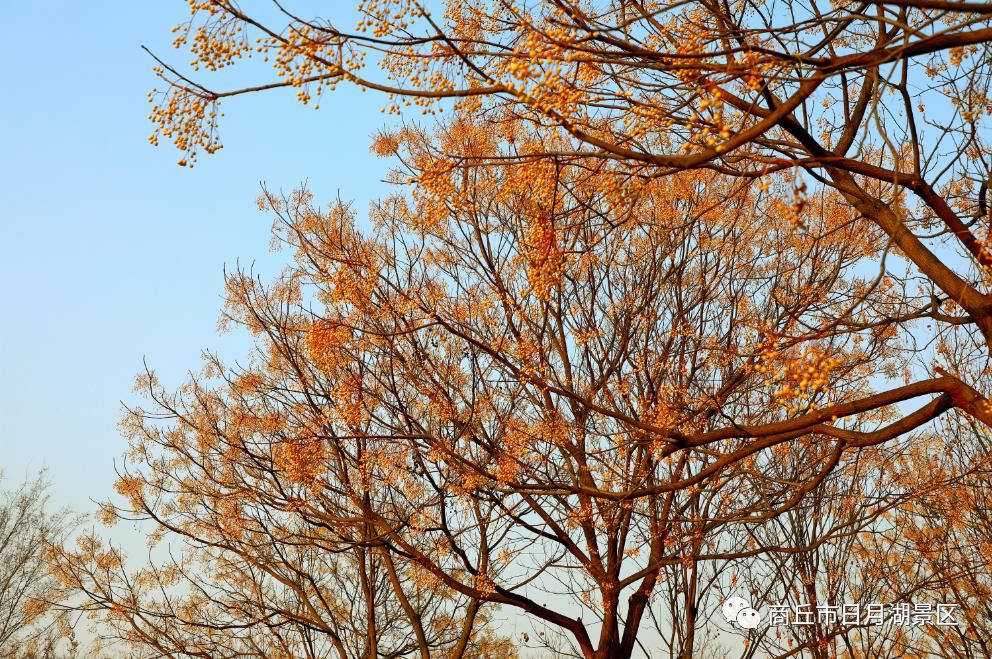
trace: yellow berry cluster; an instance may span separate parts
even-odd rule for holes
[[[274,466],[294,482],[309,487],[313,486],[324,470],[324,450],[323,443],[318,438],[306,437],[283,441],[278,445],[275,455]]]
[[[552,291],[559,283],[565,267],[565,253],[559,244],[558,234],[552,216],[548,214],[542,214],[536,218],[527,230],[524,240],[524,250],[527,261],[527,276],[534,294],[539,300],[548,301]]]
[[[154,131],[148,141],[153,145],[158,145],[160,136],[171,140],[176,147],[186,155],[178,162],[182,166],[193,166],[199,149],[211,154],[223,148],[217,131],[217,118],[222,115],[219,111],[218,102],[205,94],[196,92],[173,84],[165,93],[154,89],[148,96],[152,109],[148,117],[154,126]]]
[[[311,363],[323,372],[331,372],[337,368],[342,361],[341,349],[350,337],[351,333],[347,327],[333,321],[320,319],[312,324],[306,334],[306,347],[307,355]]]

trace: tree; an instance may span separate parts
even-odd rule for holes
[[[390,112],[415,104],[429,115],[448,110],[500,127],[489,139],[504,142],[481,152],[471,141],[454,139],[439,143],[434,165],[409,182],[442,205],[446,191],[431,184],[458,170],[498,164],[529,170],[538,161],[557,168],[607,168],[618,175],[615,185],[703,169],[720,174],[733,187],[791,185],[777,212],[802,231],[812,202],[828,203],[852,221],[863,219],[879,249],[865,255],[865,267],[879,267],[881,276],[904,272],[898,308],[884,320],[894,331],[909,333],[926,317],[939,338],[953,332],[970,333],[985,346],[969,363],[925,363],[912,374],[920,391],[891,393],[899,399],[940,392],[943,404],[990,423],[985,397],[967,383],[983,370],[992,329],[992,300],[987,291],[987,204],[990,156],[983,129],[992,110],[989,100],[989,5],[945,3],[933,0],[801,5],[790,0],[772,3],[664,3],[627,0],[587,3],[557,0],[522,6],[501,0],[486,4],[446,0],[442,20],[416,0],[381,0],[358,3],[361,19],[352,33],[325,19],[306,20],[278,3],[286,24],[263,20],[224,0],[192,1],[190,21],[177,27],[176,47],[189,45],[195,68],[220,69],[258,53],[273,64],[277,79],[223,92],[212,91],[164,64],[156,69],[169,86],[152,94],[156,134],[171,137],[192,163],[198,150],[216,150],[219,102],[229,97],[293,87],[306,104],[343,81],[390,94]],[[894,398],[884,396],[861,404],[857,412],[889,406]],[[386,80],[376,80],[370,69],[377,64]],[[514,141],[528,132],[529,144]],[[393,148],[386,138],[377,148]]]
[[[260,198],[295,257],[283,277],[268,287],[247,271],[230,275],[227,318],[254,333],[258,350],[247,364],[228,365],[211,355],[205,372],[172,394],[149,373],[141,383],[154,405],[127,414],[131,463],[117,486],[130,504],[107,515],[144,517],[190,546],[172,566],[194,595],[151,596],[149,588],[167,579],[157,567],[133,580],[96,540],[62,556],[66,572],[137,646],[166,638],[170,652],[386,656],[415,648],[422,654],[510,651],[488,626],[498,607],[534,621],[535,631],[514,642],[590,658],[631,656],[661,596],[672,602],[672,654],[692,656],[709,589],[697,566],[779,554],[844,562],[857,531],[883,528],[893,506],[909,516],[938,485],[929,481],[893,494],[890,506],[874,506],[870,475],[892,473],[883,456],[909,446],[917,469],[952,436],[940,431],[948,422],[984,439],[992,418],[986,397],[992,320],[987,248],[989,5],[931,0],[851,3],[570,2],[445,1],[443,19],[412,0],[360,2],[361,20],[353,33],[282,10],[286,24],[267,22],[224,0],[196,0],[178,35],[199,68],[220,69],[253,54],[272,61],[278,78],[220,93],[160,62],[167,89],[152,94],[157,135],[173,139],[188,163],[217,148],[218,103],[232,96],[294,87],[305,104],[342,81],[387,93],[392,113],[414,105],[432,117],[430,126],[399,125],[375,137],[373,152],[394,159],[397,191],[372,207],[373,230],[361,232],[345,203],[319,208],[308,191]],[[978,472],[989,457],[978,439],[942,484]],[[852,499],[836,509],[830,479],[851,483]],[[844,629],[819,630],[816,644],[846,639]],[[333,583],[344,572],[359,584]]]
[[[989,559],[992,542],[992,521],[990,517],[990,480],[987,435],[975,436],[969,429],[958,427],[955,435],[971,441],[956,442],[940,454],[910,460],[903,468],[903,481],[916,482],[921,491],[896,510],[887,533],[864,543],[871,560],[863,561],[889,592],[885,599],[924,600],[955,603],[959,609],[956,616],[959,624],[954,626],[928,627],[901,640],[905,653],[957,659],[992,656],[989,597],[992,593],[992,564]],[[931,467],[922,474],[917,468],[921,463]],[[876,543],[884,543],[888,550],[883,552]]]
[[[52,510],[48,493],[49,481],[43,472],[32,478],[28,478],[15,489],[4,489],[0,494],[0,654],[7,657],[51,657],[66,650],[62,642],[70,634],[64,620],[49,614],[55,583],[46,570],[45,552],[49,545],[62,543],[74,524],[72,515],[66,509]]]
[[[852,210],[871,221],[926,280],[930,298],[962,307],[964,315],[941,320],[975,326],[987,340],[992,326],[981,270],[990,263],[984,244],[986,229],[974,224],[986,215],[990,156],[981,130],[989,113],[989,6],[981,3],[950,3],[931,0],[801,5],[790,0],[772,3],[672,3],[617,0],[590,3],[556,0],[521,7],[505,0],[486,3],[446,0],[441,20],[417,0],[360,1],[361,19],[352,33],[325,19],[306,20],[281,7],[288,23],[264,22],[225,0],[191,1],[191,19],[177,28],[176,46],[189,45],[196,68],[221,69],[257,52],[272,62],[278,78],[254,86],[215,92],[164,65],[157,69],[169,85],[151,112],[160,134],[170,137],[193,159],[198,151],[219,149],[216,107],[225,97],[293,87],[304,104],[343,81],[392,95],[391,112],[412,103],[431,113],[443,110],[442,99],[460,99],[456,106],[499,120],[525,122],[559,138],[543,155],[618,161],[629,173],[653,177],[704,167],[736,179],[767,179],[773,172],[787,172],[796,182],[796,207],[804,206],[800,173],[838,193]],[[945,238],[966,260],[950,266],[934,249]],[[453,144],[448,155],[456,161],[471,154]],[[378,82],[368,70],[377,63],[387,78]]]
[[[415,208],[399,196],[386,199],[372,213],[378,229],[369,236],[356,231],[352,211],[339,202],[322,212],[303,190],[286,199],[266,194],[260,203],[278,216],[279,236],[297,252],[291,269],[270,288],[241,271],[230,276],[227,318],[255,334],[259,350],[248,365],[230,367],[211,357],[205,374],[171,395],[149,373],[142,383],[155,406],[127,416],[133,464],[117,486],[131,504],[113,515],[144,517],[193,541],[212,557],[211,583],[238,575],[233,594],[249,593],[252,601],[211,609],[202,585],[194,608],[224,629],[288,615],[288,606],[261,601],[240,563],[276,578],[305,602],[325,593],[310,582],[314,571],[286,559],[287,550],[390,557],[404,574],[424,573],[451,597],[525,612],[568,641],[554,651],[589,656],[628,656],[663,568],[708,558],[704,539],[726,523],[762,521],[785,511],[831,472],[847,450],[879,443],[893,432],[812,424],[848,408],[836,398],[861,395],[878,366],[897,360],[892,334],[868,331],[887,294],[865,289],[850,273],[871,247],[861,224],[831,212],[808,223],[836,240],[807,240],[776,212],[780,197],[748,189],[735,193],[710,174],[645,181],[637,194],[620,193],[612,170],[554,167],[538,160],[532,168],[492,166],[432,183],[446,190],[443,207],[428,213],[429,196]],[[412,131],[402,136],[403,161],[433,166],[429,137]],[[133,597],[114,597],[98,573],[80,569],[87,592],[101,590],[100,606],[123,608]],[[459,122],[439,137],[485,145],[485,131]],[[861,299],[853,327],[837,327],[830,311]],[[819,433],[797,460],[789,443],[811,434],[795,418]],[[76,564],[101,564],[103,549],[73,555]],[[264,610],[236,623],[221,616],[261,606]],[[910,419],[929,419],[940,407],[931,402]],[[208,621],[175,617],[200,632]],[[547,597],[566,598],[570,616]],[[798,325],[787,341],[767,341]],[[693,633],[682,652],[691,657]],[[765,476],[770,461],[782,470]]]

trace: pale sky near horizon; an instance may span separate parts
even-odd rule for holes
[[[231,100],[225,107],[224,149],[189,170],[175,165],[180,155],[171,145],[149,146],[146,93],[155,85],[150,58],[139,48],[142,44],[180,64],[188,57],[170,49],[171,27],[185,16],[187,4],[181,0],[92,2],[0,2],[0,71],[6,98],[0,105],[0,286],[5,300],[0,309],[0,459],[7,487],[43,465],[49,468],[56,500],[83,512],[113,493],[114,466],[125,446],[116,429],[122,401],[133,401],[132,380],[145,358],[167,385],[178,385],[187,369],[198,369],[201,349],[216,349],[236,357],[245,346],[235,338],[216,334],[225,265],[256,263],[263,272],[275,272],[288,256],[269,253],[270,218],[258,212],[254,202],[263,181],[272,189],[290,190],[306,180],[321,203],[339,195],[363,214],[370,199],[388,189],[380,180],[388,166],[367,151],[371,135],[387,123],[379,110],[384,98],[343,87],[323,101],[319,112],[300,106],[290,93]]]

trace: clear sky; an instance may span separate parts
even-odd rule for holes
[[[13,2],[0,2],[0,74],[5,98],[0,103],[0,292],[0,463],[10,482],[43,465],[49,466],[58,500],[83,511],[112,493],[114,463],[125,447],[116,430],[122,400],[130,401],[133,377],[145,358],[167,384],[178,385],[187,369],[197,368],[202,348],[218,349],[233,357],[244,347],[236,338],[216,334],[224,264],[256,262],[264,272],[274,272],[287,256],[268,252],[270,221],[254,205],[262,180],[271,188],[290,190],[306,179],[319,200],[353,199],[360,213],[385,186],[380,182],[387,164],[368,153],[369,137],[386,123],[379,107],[384,99],[344,87],[322,101],[319,112],[301,107],[291,93],[228,101],[222,133],[226,147],[191,170],[176,166],[179,155],[171,146],[150,147],[147,93],[155,84],[149,57],[139,48],[143,43],[177,63],[187,58],[169,47],[170,27],[184,17],[187,4],[181,0]]]

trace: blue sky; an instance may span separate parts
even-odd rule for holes
[[[178,384],[187,370],[198,366],[201,349],[210,348],[235,357],[245,346],[235,337],[216,334],[224,264],[255,262],[263,272],[274,272],[287,256],[268,252],[270,221],[253,204],[263,181],[271,188],[288,190],[307,180],[319,200],[352,199],[361,213],[371,198],[386,188],[380,181],[387,165],[367,152],[371,135],[385,124],[381,98],[344,87],[322,101],[319,112],[301,107],[290,93],[231,100],[225,107],[224,149],[189,170],[175,164],[180,155],[168,145],[149,147],[146,93],[155,85],[149,57],[139,48],[143,43],[176,63],[187,58],[169,48],[170,27],[184,17],[186,2],[134,0],[107,2],[0,2],[0,58],[5,100],[0,105],[0,291],[0,447],[8,484],[41,465],[49,466],[57,499],[80,510],[92,510],[91,500],[111,496],[115,463],[125,447],[116,430],[121,400],[132,400],[131,383],[145,358],[167,384]]]

